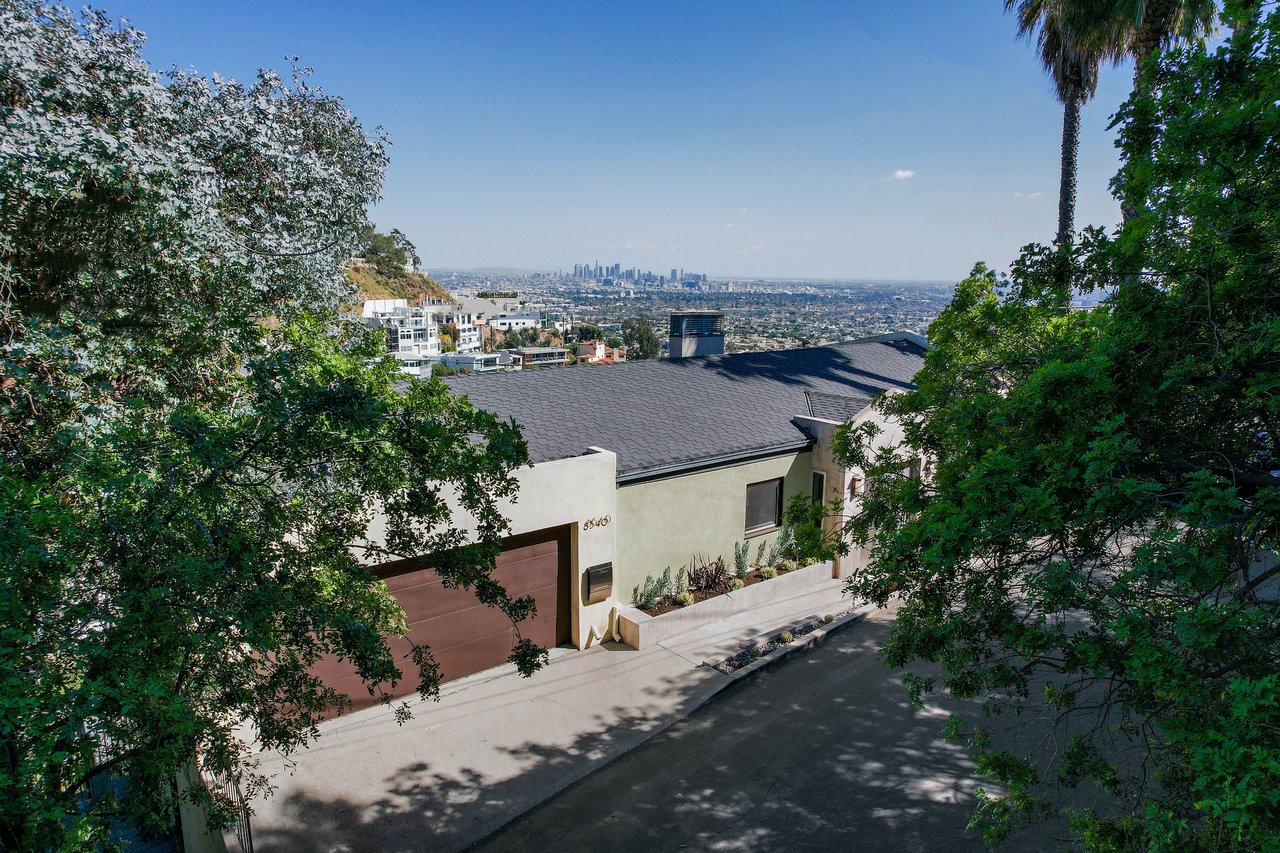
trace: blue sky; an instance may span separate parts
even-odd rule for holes
[[[345,99],[367,127],[384,126],[393,142],[384,199],[372,213],[381,228],[399,227],[414,240],[428,268],[491,266],[556,269],[595,259],[662,271],[677,267],[714,275],[957,280],[979,259],[1004,269],[1027,241],[1050,241],[1055,230],[1061,110],[1028,42],[1018,40],[999,0],[922,0],[918,3],[690,0],[682,2],[464,2],[376,3],[101,0],[112,15],[126,17],[148,34],[147,57],[157,67],[175,65],[244,78],[261,66],[283,68],[290,53],[315,69],[315,82]],[[1119,165],[1108,120],[1128,93],[1130,69],[1104,70],[1097,97],[1084,111],[1077,224],[1113,225],[1120,217],[1107,185]]]

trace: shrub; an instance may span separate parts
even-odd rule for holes
[[[691,605],[695,602],[694,595],[690,592],[686,591],[678,594],[674,597],[674,603],[680,607],[685,607]]]
[[[789,528],[784,527],[775,538],[768,549],[768,554],[767,565],[776,565],[789,550],[794,542],[794,536]]]
[[[848,552],[839,535],[833,536],[822,529],[825,519],[830,516],[838,517],[842,514],[841,501],[837,499],[825,504],[804,495],[796,495],[788,503],[784,516],[786,541],[781,549],[784,556],[795,559],[803,565],[832,560],[837,554]]]
[[[776,578],[778,574],[776,569],[767,565],[758,572],[763,579],[769,579]]]
[[[823,615],[822,620],[824,624],[829,624],[835,620],[834,614],[828,614]]]
[[[743,580],[738,578],[733,578],[729,583],[729,587],[730,591],[735,591],[743,588],[745,584]]]
[[[792,642],[794,638],[793,632],[789,631],[782,631],[778,638],[778,642],[785,644]]]
[[[801,567],[799,565],[795,560],[787,559],[783,559],[777,566],[779,573],[785,573],[794,571]]]
[[[735,542],[734,549],[734,574],[737,579],[745,578],[748,571],[749,547],[749,543],[744,541],[739,544]]]
[[[677,597],[689,591],[689,576],[685,567],[682,567],[677,571],[673,585],[669,586],[668,591],[670,595]],[[666,570],[669,574],[670,569]]]
[[[768,544],[767,540],[762,540],[759,544],[754,563],[757,566],[762,566],[766,564],[765,557]]]
[[[730,576],[724,558],[720,557],[709,563],[702,560],[703,559],[696,555],[691,562],[688,577],[688,588],[694,591],[712,594],[717,594],[727,589]]]
[[[682,582],[683,568],[673,581],[672,570],[669,565],[660,577],[656,579],[651,576],[647,576],[643,584],[633,589],[633,601],[639,609],[648,610],[663,600],[677,595],[685,589],[677,588]]]
[[[651,576],[646,576],[645,582],[633,589],[633,601],[640,610],[650,610],[664,594],[663,582],[661,578],[655,579]]]

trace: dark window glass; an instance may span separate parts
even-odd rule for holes
[[[812,498],[816,501],[822,502],[825,501],[825,474],[821,472],[812,472]]]
[[[746,532],[751,533],[779,527],[781,519],[781,502],[783,479],[777,479],[748,485],[746,492]]]

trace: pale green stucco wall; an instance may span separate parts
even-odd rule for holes
[[[695,553],[711,561],[722,555],[732,571],[734,544],[744,540],[746,485],[783,476],[783,501],[797,494],[809,494],[811,487],[811,452],[803,452],[681,476],[618,487],[615,568],[615,592],[620,601],[629,602],[633,588],[642,583],[647,575],[659,576],[668,565],[675,571],[688,564]],[[749,538],[752,559],[761,540],[773,541],[776,532]]]

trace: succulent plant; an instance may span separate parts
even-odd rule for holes
[[[776,569],[772,567],[761,568],[759,573],[761,578],[766,579],[771,579],[777,577],[778,573]]]
[[[794,638],[794,634],[790,630],[784,631],[779,635],[778,640],[780,643],[785,644],[792,642]]]
[[[744,588],[744,581],[738,578],[733,578],[729,583],[729,590],[734,591]]]
[[[674,601],[678,607],[683,607],[691,605],[695,602],[693,594],[686,591],[675,596]]]
[[[834,621],[835,617],[834,614],[827,613],[823,616],[822,620],[824,624],[829,624]]]

